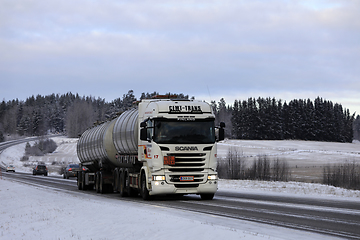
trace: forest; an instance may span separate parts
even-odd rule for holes
[[[342,142],[351,142],[355,139],[360,141],[360,115],[351,114],[339,104],[318,97],[314,100],[294,99],[288,103],[274,98],[258,98],[243,100],[235,100],[233,105],[227,105],[223,97],[219,102],[211,101],[216,117],[216,123],[226,122],[226,137],[240,139],[273,140],[291,139]],[[62,95],[54,94],[43,96],[39,95],[29,97],[24,101],[15,100],[7,101],[3,100],[0,105],[0,142],[7,140],[7,136],[39,136],[51,133],[60,133],[72,137],[78,137],[88,128],[96,124],[112,119],[133,106],[134,102],[157,95],[157,92],[149,93],[142,93],[140,99],[136,98],[133,91],[129,90],[125,95],[107,103],[105,99],[88,96],[81,96],[70,92]],[[188,99],[188,95],[181,93],[177,97]]]
[[[288,103],[274,98],[251,98],[241,101],[236,99],[233,106],[227,106],[223,98],[218,104],[212,103],[216,112],[218,121],[223,121],[232,128],[227,128],[227,136],[236,139],[261,140],[279,140],[290,139],[320,141],[343,142],[352,142],[354,139],[359,140],[360,126],[360,119],[359,114],[355,119],[355,113],[351,115],[348,109],[343,109],[342,105],[318,97],[314,101],[299,99],[294,99]]]

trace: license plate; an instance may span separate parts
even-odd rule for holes
[[[194,176],[180,176],[180,181],[194,181]]]

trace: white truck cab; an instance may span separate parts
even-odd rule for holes
[[[210,105],[206,102],[195,100],[145,100],[139,103],[139,121],[140,123],[138,160],[144,162],[143,168],[147,176],[147,184],[149,195],[168,194],[200,194],[203,199],[212,199],[217,189],[218,178],[216,170],[217,164],[217,152],[215,130],[215,117]]]

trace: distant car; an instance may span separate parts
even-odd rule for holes
[[[47,169],[46,165],[42,164],[38,164],[33,170],[33,175],[42,175],[47,176],[48,174],[48,167]]]
[[[71,164],[67,165],[67,166],[64,171],[63,178],[65,179],[69,179],[69,177],[77,177],[77,172],[81,170],[80,166],[77,164]]]
[[[6,172],[13,171],[11,172],[15,172],[15,167],[12,165],[8,165],[6,168]]]

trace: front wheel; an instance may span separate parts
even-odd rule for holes
[[[150,197],[149,192],[146,185],[146,176],[144,172],[141,175],[141,184],[140,193],[143,199],[146,200],[150,200],[151,196]]]
[[[214,194],[200,194],[202,200],[212,200],[214,196]]]

